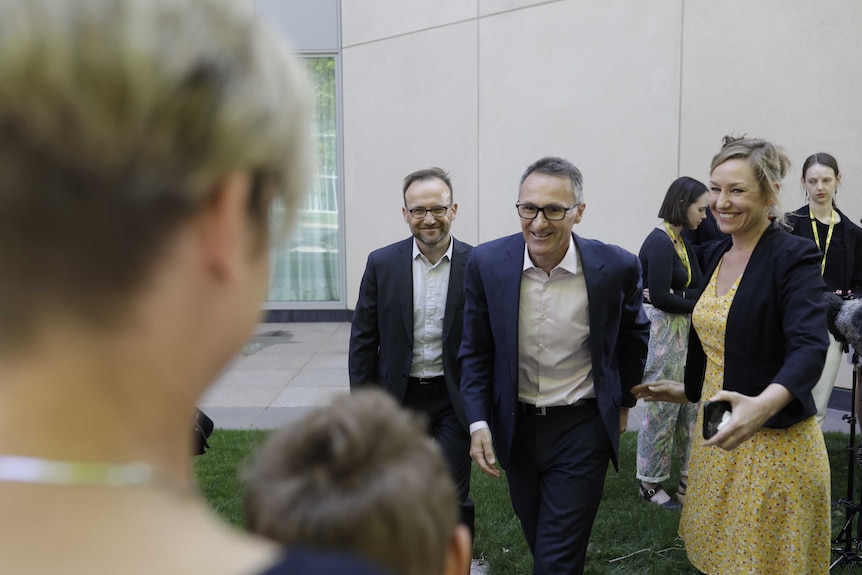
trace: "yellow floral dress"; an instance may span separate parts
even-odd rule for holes
[[[693,439],[691,447],[690,474],[686,500],[679,527],[691,563],[702,572],[712,575],[793,574],[827,573],[830,559],[830,469],[822,433],[813,416],[786,429],[762,428],[750,439],[731,451],[702,446],[700,440]],[[724,369],[724,342],[727,316],[739,283],[739,277],[725,296],[716,296],[717,268],[693,312],[692,319],[706,355],[707,364],[701,400],[706,400],[722,388]],[[703,413],[700,409],[695,429],[701,430]]]

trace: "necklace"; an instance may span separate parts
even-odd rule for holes
[[[0,455],[0,482],[54,485],[123,487],[134,486],[158,486],[188,489],[148,464],[141,462],[118,464],[52,460],[34,457],[5,455]]]

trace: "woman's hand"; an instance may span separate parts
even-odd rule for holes
[[[710,401],[726,400],[730,402],[732,407],[731,418],[710,440],[703,442],[704,446],[715,446],[730,451],[749,439],[760,429],[766,421],[791,401],[793,396],[786,388],[779,384],[773,382],[760,395],[753,397],[734,392],[723,390],[711,397]]]
[[[682,383],[666,380],[659,380],[657,381],[644,383],[633,387],[631,391],[637,399],[643,399],[648,402],[659,401],[663,401],[675,403],[685,403],[688,401],[685,393],[685,389]]]
[[[650,301],[649,288],[644,288],[643,291],[643,297],[645,302],[650,303]]]

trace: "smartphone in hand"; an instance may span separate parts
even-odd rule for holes
[[[732,408],[730,401],[705,401],[703,407],[704,411],[703,422],[703,439],[708,440],[714,436],[718,431],[719,427],[722,423],[723,419],[729,418]]]

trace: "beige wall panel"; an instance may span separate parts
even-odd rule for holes
[[[479,35],[480,195],[482,214],[479,223],[480,240],[484,241],[521,230],[514,207],[519,177],[528,164],[544,155],[559,155],[571,160],[584,172],[587,209],[575,232],[620,245],[636,253],[649,230],[657,223],[655,215],[669,183],[677,176],[681,0],[661,0],[645,3],[622,0],[600,2],[578,1],[551,3],[480,19]]]
[[[403,176],[414,170],[436,165],[449,170],[459,211],[451,230],[458,238],[471,243],[476,242],[477,130],[477,22],[468,22],[345,49],[343,55],[345,233],[346,237],[347,281],[346,299],[349,308],[353,308],[368,253],[374,249],[409,236],[409,230],[401,215]]]
[[[477,0],[341,0],[342,38],[343,47],[375,41],[395,36],[473,19],[477,16]]]
[[[567,0],[478,0],[478,8],[480,17],[496,14],[504,12],[542,4],[546,4],[556,2],[562,2]]]
[[[858,60],[862,51],[862,3],[839,0],[826,0],[815,3],[807,0],[729,0],[719,3],[702,0],[689,0],[685,2],[684,29],[681,165],[683,170],[707,179],[711,157],[719,150],[722,135],[731,133],[769,139],[785,147],[793,165],[785,182],[782,196],[785,209],[795,209],[804,204],[800,186],[801,166],[806,156],[819,151],[831,152],[837,158],[845,178],[838,200],[839,205],[857,224],[862,214],[862,100],[862,77]]]

